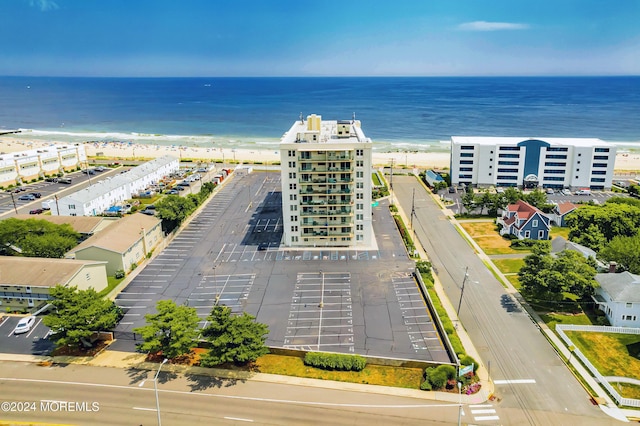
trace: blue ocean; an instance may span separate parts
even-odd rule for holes
[[[622,149],[640,149],[640,77],[527,77],[305,78],[82,78],[0,77],[0,130],[29,129],[20,138],[78,141],[95,140],[133,140],[152,143],[243,147],[276,146],[281,136],[301,114],[317,113],[328,119],[359,119],[367,136],[372,138],[377,150],[447,150],[450,136],[593,137],[620,144]]]

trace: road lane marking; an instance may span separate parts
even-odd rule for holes
[[[147,411],[151,411],[155,412],[158,411],[154,408],[135,407],[131,407],[135,410]]]
[[[206,393],[194,393],[190,391],[183,391],[158,389],[158,392],[169,394],[192,395],[198,397],[206,397],[239,400],[256,401],[313,406],[376,408],[402,409],[417,408],[431,408],[458,407],[459,403],[427,404],[360,404],[307,401],[299,401],[282,399],[251,397],[246,396],[226,395]],[[101,388],[108,388],[154,392],[154,388],[140,388],[137,384],[136,386],[116,385],[96,383],[71,382],[63,381],[40,379],[14,378],[0,377],[0,381],[26,382],[33,383],[41,383],[63,385],[72,385]]]
[[[479,417],[474,417],[474,420],[477,421],[484,421],[495,420],[499,420],[499,416],[477,416]]]
[[[233,417],[229,417],[225,416],[224,419],[238,421],[250,422],[254,422],[254,420],[250,419],[241,418]]]
[[[511,380],[494,380],[494,384],[498,385],[505,384],[534,384],[536,383],[535,379],[515,379]]]

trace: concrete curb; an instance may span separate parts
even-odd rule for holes
[[[488,371],[482,362],[478,352],[463,326],[458,326],[457,324],[462,325],[453,306],[445,293],[437,274],[433,273],[435,290],[448,316],[456,325],[456,332],[468,354],[481,364],[476,373],[480,379],[481,386],[481,390],[476,394],[468,396],[464,395],[466,397],[471,397],[478,396],[479,399],[472,403],[477,403],[484,402],[492,398],[495,390],[494,385],[489,376]],[[417,235],[413,235],[415,245],[421,259],[430,260],[423,247],[422,243],[417,239]],[[399,213],[406,225],[409,223],[406,215],[400,205],[396,204]],[[428,192],[433,198],[438,199],[429,190]],[[423,185],[426,191],[426,186],[418,179]],[[443,211],[449,211],[443,207]]]

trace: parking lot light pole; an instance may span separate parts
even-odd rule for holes
[[[169,360],[165,358],[160,365],[153,379],[150,380],[154,382],[154,387],[156,402],[157,420],[158,426],[161,426],[161,418],[159,400],[158,388],[157,385],[158,377],[160,373],[162,366]],[[141,387],[145,384],[146,380],[143,380],[139,385],[139,387]]]
[[[216,295],[215,296],[215,301],[214,306],[217,306],[220,298],[220,293],[219,295],[217,284],[217,280],[216,271],[217,265],[214,265],[213,267],[214,279],[214,287]]]
[[[323,308],[324,289],[325,280],[323,271],[320,271],[321,277],[321,298],[320,302],[318,306],[321,308]]]

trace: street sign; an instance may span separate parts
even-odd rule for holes
[[[462,376],[469,373],[473,372],[474,366],[473,362],[470,366],[468,366],[460,368],[459,372],[459,376]]]

